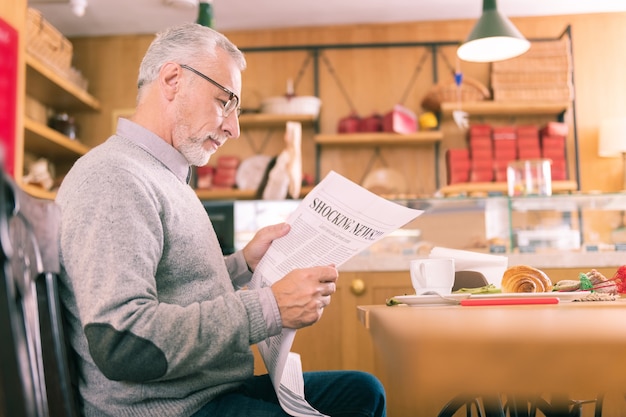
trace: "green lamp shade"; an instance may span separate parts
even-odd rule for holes
[[[458,48],[457,53],[458,57],[464,61],[477,62],[491,62],[504,60],[518,56],[526,52],[530,47],[530,43],[512,23],[509,19],[499,13],[495,7],[495,2],[486,1],[484,7],[483,14],[464,43]],[[488,8],[487,3],[492,4],[493,8]]]

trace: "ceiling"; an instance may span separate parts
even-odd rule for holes
[[[409,21],[422,21],[478,18],[482,8],[482,0],[316,0],[312,1],[296,0],[214,0],[215,28],[221,31],[329,25],[368,23],[387,23]],[[89,36],[155,33],[170,25],[196,20],[196,7],[172,7],[165,4],[166,0],[89,0],[84,16],[78,17],[71,12],[70,0],[29,0],[29,5],[41,11],[46,19],[66,36]],[[499,0],[498,9],[509,17],[574,14],[602,12],[626,12],[626,1],[616,0]]]

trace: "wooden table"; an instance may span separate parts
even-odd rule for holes
[[[626,393],[626,300],[608,302],[562,302],[557,305],[487,306],[382,306],[358,306],[358,318],[369,331],[377,351],[376,368],[384,383],[388,394],[390,417],[435,416],[455,394],[466,393],[481,396],[502,393],[512,393],[522,396],[539,393],[566,393],[573,399],[595,398],[598,393],[613,392]]]

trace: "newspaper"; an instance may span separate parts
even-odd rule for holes
[[[315,266],[334,265],[338,267],[359,252],[420,215],[422,211],[408,208],[385,199],[374,194],[336,173],[331,171],[303,200],[296,210],[285,221],[291,225],[291,231],[285,236],[274,241],[265,255],[255,269],[249,288],[268,287],[294,269]],[[314,416],[325,416],[310,405],[304,398],[304,385],[300,357],[296,353],[290,352],[296,331],[292,329],[284,329],[280,334],[267,339],[257,345],[271,378],[281,406],[285,412],[295,417]]]

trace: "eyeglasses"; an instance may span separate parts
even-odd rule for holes
[[[239,97],[233,92],[207,76],[193,68],[184,64],[180,64],[181,67],[190,71],[211,83],[229,95],[229,99],[224,103],[223,110],[223,117],[227,117],[235,110],[238,117],[241,113],[241,109],[239,106]]]

